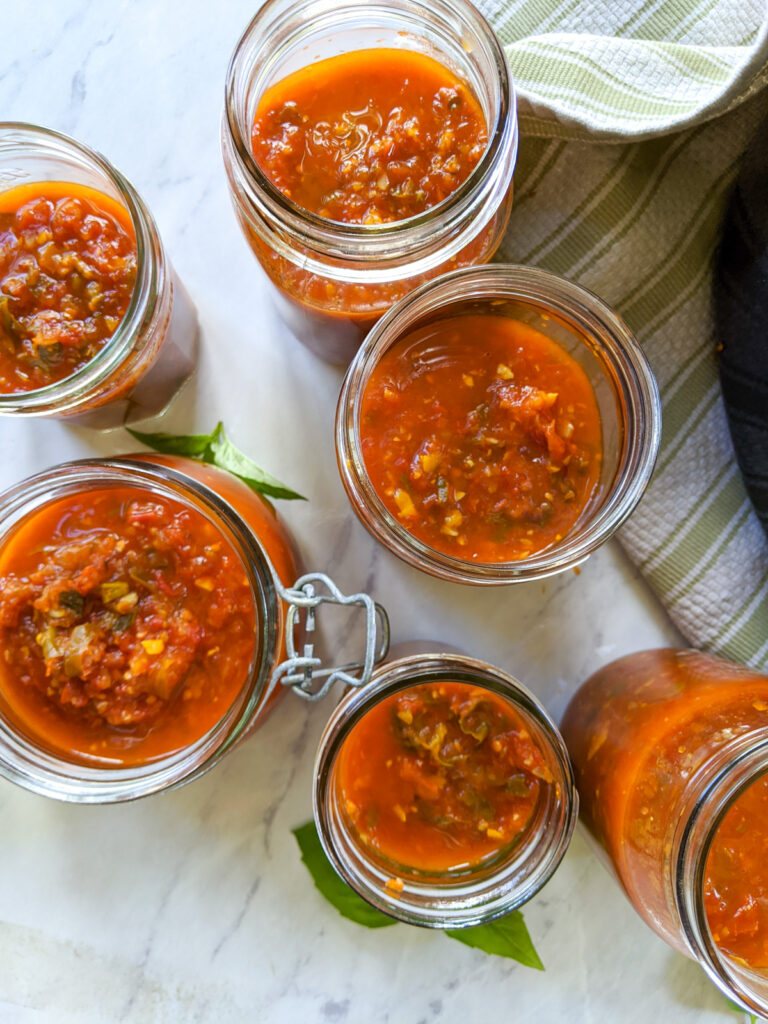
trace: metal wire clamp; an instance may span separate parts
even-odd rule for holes
[[[278,594],[288,606],[286,621],[286,649],[288,657],[276,667],[270,681],[270,690],[279,685],[292,687],[297,695],[309,701],[322,699],[338,680],[347,686],[360,687],[369,682],[375,665],[386,657],[389,646],[389,621],[385,610],[366,593],[344,595],[329,577],[322,573],[310,573],[299,578],[290,589],[278,584]],[[339,666],[323,667],[321,658],[315,655],[313,637],[316,621],[316,609],[323,604],[362,607],[365,611],[365,653],[362,661]],[[303,653],[299,653],[296,647],[295,631],[301,620],[301,611],[305,611]],[[316,593],[316,586],[322,586],[328,593]]]

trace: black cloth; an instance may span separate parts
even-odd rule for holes
[[[746,152],[728,209],[714,277],[715,314],[719,339],[722,345],[719,363],[722,389],[737,457],[752,501],[764,528],[768,534],[768,124],[766,120]]]

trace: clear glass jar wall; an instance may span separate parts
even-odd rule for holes
[[[342,0],[331,7],[317,0],[269,0],[254,18],[236,47],[228,73],[222,135],[223,154],[236,214],[253,250],[274,287],[273,294],[281,314],[298,338],[323,358],[346,364],[375,320],[396,301],[420,283],[453,268],[488,261],[499,244],[509,216],[518,138],[514,93],[503,49],[486,21],[467,0],[384,0]],[[305,211],[281,193],[258,166],[251,153],[251,131],[259,99],[268,86],[306,63],[352,50],[382,47],[406,48],[432,56],[465,81],[478,98],[487,122],[489,140],[485,153],[465,182],[449,197],[431,209],[402,221],[375,225],[342,224]]]
[[[347,371],[338,402],[336,420],[337,461],[342,481],[355,511],[370,533],[400,558],[419,569],[446,580],[483,585],[500,585],[545,577],[579,564],[618,529],[638,503],[650,479],[660,442],[661,413],[656,381],[640,346],[622,320],[592,292],[540,269],[500,265],[463,269],[426,284],[398,303],[372,330]],[[602,424],[602,462],[597,490],[573,528],[555,547],[514,562],[481,563],[438,551],[419,540],[390,512],[370,482],[361,445],[361,406],[368,382],[381,357],[406,334],[446,318],[477,314],[507,317],[530,325],[557,343],[580,364],[594,390]]]
[[[259,724],[282,690],[268,687],[273,670],[285,657],[286,606],[280,599],[277,586],[291,587],[299,571],[292,539],[271,508],[242,482],[220,470],[180,457],[147,455],[133,458],[93,460],[61,465],[21,482],[0,496],[0,563],[4,566],[16,533],[54,502],[106,489],[138,488],[151,503],[153,496],[170,499],[204,518],[233,549],[241,562],[253,603],[255,623],[252,661],[233,704],[221,709],[221,718],[207,733],[188,746],[148,763],[117,767],[88,767],[37,741],[33,731],[13,713],[0,685],[0,773],[10,780],[42,794],[76,802],[112,802],[140,797],[195,779],[215,764],[241,739]]]
[[[102,428],[139,420],[160,413],[195,367],[199,328],[194,307],[170,264],[150,212],[131,184],[100,155],[62,134],[32,125],[0,123],[0,189],[11,188],[29,182],[68,182],[88,186],[115,200],[127,210],[134,228],[137,253],[137,278],[128,310],[109,341],[85,366],[58,382],[24,393],[0,394],[0,415],[29,415],[66,417],[79,424]]]
[[[320,741],[314,772],[314,813],[321,841],[335,869],[363,898],[382,911],[408,923],[437,928],[470,926],[503,915],[533,897],[554,873],[569,844],[578,811],[578,799],[565,746],[555,726],[538,700],[515,679],[486,663],[457,654],[437,653],[399,657],[377,669],[368,685],[347,694],[333,712]],[[442,683],[458,683],[485,690],[509,703],[543,756],[552,776],[552,783],[545,787],[519,840],[495,859],[455,874],[399,869],[396,887],[392,885],[393,866],[370,845],[361,841],[349,818],[339,784],[339,757],[353,730],[366,714],[399,692],[426,684],[437,687]]]
[[[705,894],[709,855],[724,817],[750,787],[766,777],[768,765],[768,677],[699,652],[662,649],[631,654],[597,671],[573,696],[561,726],[574,765],[584,821],[601,846],[636,911],[668,943],[699,962],[722,990],[757,1014],[768,1015],[768,970],[752,968],[746,959],[730,955],[715,942],[707,914]],[[766,821],[754,820],[740,842],[764,847],[768,830]],[[764,868],[756,867],[755,886],[765,886]]]

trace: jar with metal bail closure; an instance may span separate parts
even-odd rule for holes
[[[337,680],[349,686],[364,686],[388,648],[387,614],[366,594],[345,595],[322,573],[301,574],[293,540],[269,504],[230,474],[187,458],[145,454],[121,458],[83,460],[60,465],[24,480],[0,495],[0,775],[36,793],[72,802],[105,803],[129,800],[172,788],[198,778],[257,728],[286,686],[310,700],[323,695]],[[326,603],[357,607],[365,611],[365,653],[358,664],[325,667],[313,649],[313,632],[317,610]]]
[[[305,700],[321,700],[338,681],[348,690],[330,718],[316,758],[314,808],[321,839],[336,872],[364,898],[397,919],[433,927],[463,927],[501,916],[530,899],[554,873],[568,846],[579,805],[568,757],[556,727],[536,698],[511,676],[482,662],[444,650],[385,660],[390,645],[387,613],[366,592],[346,595],[323,573],[301,574],[291,536],[268,503],[229,473],[183,457],[145,454],[65,463],[30,477],[0,496],[0,775],[39,794],[78,803],[116,803],[177,787],[202,775],[259,726],[286,686]],[[352,665],[326,665],[313,646],[316,616],[324,604],[360,608],[364,613],[362,658]],[[365,792],[372,779],[384,787],[385,808],[373,807],[381,793]],[[384,827],[389,813],[406,830],[398,835]],[[405,785],[406,796],[385,789]]]

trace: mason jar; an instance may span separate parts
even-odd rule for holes
[[[610,663],[588,679],[571,699],[561,726],[574,766],[583,819],[633,906],[651,928],[672,947],[697,961],[720,989],[752,1013],[768,1017],[768,920],[761,912],[768,883],[765,854],[768,832],[765,812],[757,813],[741,803],[762,794],[768,800],[768,676],[693,650],[662,649],[639,652]],[[749,883],[745,889],[739,857],[748,865]]]
[[[4,658],[0,666],[0,775],[42,795],[80,803],[118,802],[162,791],[198,778],[258,726],[283,691],[289,687],[308,699],[339,681],[358,685],[371,675],[375,657],[382,657],[388,642],[386,616],[366,593],[345,597],[324,574],[301,575],[293,538],[268,503],[238,479],[219,469],[186,458],[148,454],[123,458],[95,459],[62,464],[24,480],[0,495],[0,573],[7,581],[0,614]],[[189,675],[173,688],[162,722],[173,725],[173,738],[136,748],[134,727],[108,718],[109,730],[100,721],[91,746],[67,745],[70,716],[78,714],[77,694],[67,703],[53,704],[53,692],[40,693],[33,688],[39,652],[22,651],[22,669],[15,661],[20,625],[12,603],[19,588],[27,609],[38,591],[23,591],[33,569],[19,574],[13,566],[30,552],[53,553],[48,516],[60,528],[66,502],[85,502],[105,494],[114,503],[127,502],[126,495],[140,495],[139,517],[153,516],[153,503],[165,501],[193,524],[203,524],[213,553],[226,546],[233,567],[223,579],[237,579],[238,595],[247,595],[248,617],[236,636],[243,672],[232,680],[233,697],[218,707],[219,693],[203,698],[204,728],[187,716],[186,697],[196,695]],[[315,612],[325,603],[359,606],[365,611],[366,649],[361,665],[324,668],[311,643]],[[194,585],[220,601],[219,587],[194,554]],[[90,545],[106,528],[94,519],[88,530],[76,524],[65,526],[67,544],[85,536]],[[127,573],[145,587],[168,591],[163,581],[144,568]],[[185,545],[190,527],[169,517],[179,545]],[[74,597],[70,588],[54,610],[53,615],[64,616]],[[212,620],[214,643],[226,644],[224,628],[220,619]],[[30,542],[37,521],[48,535],[48,543]],[[120,642],[113,632],[101,664],[117,655],[114,646]],[[200,660],[217,652],[221,660],[232,656],[217,647],[194,654]],[[47,567],[42,602],[58,578]],[[127,594],[125,606],[108,604],[122,614],[137,597]],[[218,661],[213,675],[230,671],[230,662]],[[133,656],[121,680],[137,673]],[[30,649],[48,642],[44,633],[28,644]],[[112,600],[109,592],[101,591],[103,602]],[[152,533],[145,554],[153,551]],[[100,554],[91,556],[98,568]]]
[[[330,6],[320,0],[269,0],[259,10],[236,46],[228,71],[222,133],[223,156],[235,211],[247,240],[272,285],[272,295],[283,318],[297,338],[326,360],[347,364],[372,324],[396,301],[419,284],[453,268],[489,261],[504,234],[512,203],[512,180],[518,146],[518,130],[514,92],[503,48],[485,19],[468,0],[342,0]],[[405,220],[376,224],[350,224],[329,220],[303,209],[280,192],[255,161],[251,147],[251,132],[260,98],[270,85],[309,63],[353,50],[383,48],[410,49],[435,58],[469,86],[484,112],[488,137],[486,150],[466,180],[442,202]]]
[[[529,901],[546,883],[557,868],[568,846],[578,813],[578,799],[568,755],[557,728],[537,698],[510,675],[482,661],[445,651],[396,657],[377,668],[367,686],[349,691],[333,711],[320,741],[314,771],[314,816],[323,848],[338,875],[372,906],[406,923],[436,928],[456,928],[475,925],[503,915]],[[507,706],[530,742],[537,748],[547,769],[548,784],[542,786],[521,834],[494,855],[444,871],[395,862],[362,835],[350,817],[340,769],[351,736],[364,718],[398,695],[420,688],[436,689],[447,684],[468,686],[474,696],[485,694]],[[358,778],[366,772],[366,765],[356,765]],[[396,808],[401,816],[411,812],[412,808]]]
[[[336,413],[336,450],[340,477],[355,513],[372,536],[405,562],[437,578],[468,584],[500,585],[539,579],[575,567],[616,532],[639,502],[650,479],[660,443],[661,411],[656,381],[642,349],[623,320],[595,294],[578,285],[543,270],[521,266],[495,264],[487,267],[460,269],[425,284],[406,296],[375,325],[358,351],[344,378]],[[592,388],[599,413],[602,438],[599,472],[594,491],[572,528],[549,548],[512,561],[477,561],[434,548],[414,535],[388,508],[373,485],[365,461],[361,438],[363,401],[370,379],[385,354],[407,335],[456,318],[476,315],[506,318],[531,327],[564,350],[580,366]]]
[[[103,156],[63,134],[34,125],[7,122],[0,124],[0,191],[38,182],[72,183],[92,188],[124,208],[134,230],[136,249],[136,281],[127,310],[112,335],[90,361],[62,380],[28,391],[0,394],[0,415],[65,417],[76,424],[107,428],[159,414],[195,368],[199,328],[194,307],[171,266],[151,214],[133,186]]]

